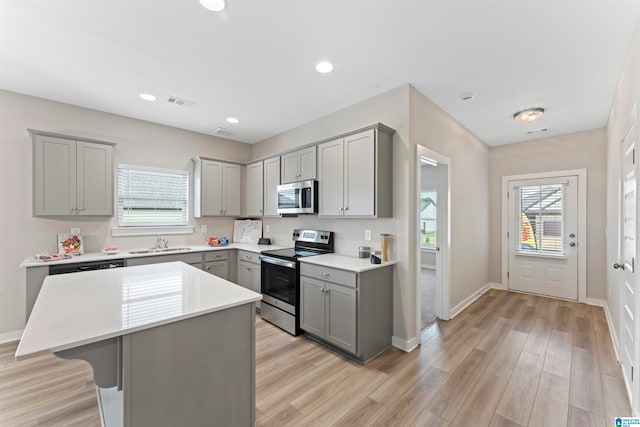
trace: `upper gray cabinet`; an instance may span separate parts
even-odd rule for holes
[[[263,216],[280,216],[277,212],[277,187],[280,183],[280,157],[273,157],[275,158],[268,159],[264,161],[264,189],[263,193],[264,201],[264,209]]]
[[[258,217],[263,216],[264,210],[263,198],[264,184],[263,162],[258,162],[247,165],[245,170],[246,174],[245,183],[246,181],[245,190],[245,216],[252,217]]]
[[[211,216],[241,216],[241,179],[242,165],[197,157],[194,160],[194,217]]]
[[[323,143],[318,146],[319,188],[319,215],[334,217],[393,217],[392,194],[393,183],[392,172],[393,163],[392,130],[381,125],[377,125],[373,128]]]
[[[281,184],[316,179],[317,175],[316,170],[316,146],[313,146],[285,154],[281,156]]]
[[[33,138],[34,167],[33,172],[33,216],[66,216],[70,215],[101,216],[113,216],[113,210],[113,143],[92,140],[34,130],[29,130]]]

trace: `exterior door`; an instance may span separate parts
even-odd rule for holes
[[[577,212],[578,201],[577,176],[562,176],[550,178],[517,180],[508,182],[509,229],[508,236],[508,289],[574,300],[578,300],[578,250],[577,246],[579,242]]]
[[[636,407],[637,397],[634,374],[634,367],[637,354],[637,328],[634,319],[637,315],[636,307],[637,303],[636,291],[637,292],[634,276],[637,239],[636,224],[636,184],[635,149],[638,133],[634,108],[629,129],[622,142],[621,189],[620,226],[621,224],[620,255],[619,261],[614,264],[614,268],[620,269],[622,273],[618,277],[621,301],[620,352],[619,357],[625,380],[630,391],[632,407]]]

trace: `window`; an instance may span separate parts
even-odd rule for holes
[[[567,188],[567,184],[553,184],[549,185],[540,185],[516,187],[516,194],[518,206],[518,216],[517,220],[520,225],[520,236],[517,250],[522,251],[544,253],[564,254],[564,232],[566,219],[564,209]]]
[[[165,170],[120,164],[118,168],[118,226],[186,226],[188,222],[188,172],[180,170]]]
[[[437,195],[436,191],[421,192],[420,218],[421,246],[426,247],[435,248],[436,244],[437,216]]]

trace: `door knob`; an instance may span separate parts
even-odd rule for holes
[[[575,242],[571,242],[568,244],[572,247],[576,246],[576,243]]]
[[[613,266],[615,269],[620,269],[624,270],[625,269],[624,264],[614,263]]]

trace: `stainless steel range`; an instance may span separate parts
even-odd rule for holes
[[[261,290],[263,297],[261,308],[261,317],[266,320],[292,334],[298,336],[301,332],[299,326],[299,316],[300,310],[299,259],[303,257],[319,255],[333,252],[333,232],[313,230],[297,229],[293,231],[294,248],[268,251],[263,251],[260,257],[261,261]]]

